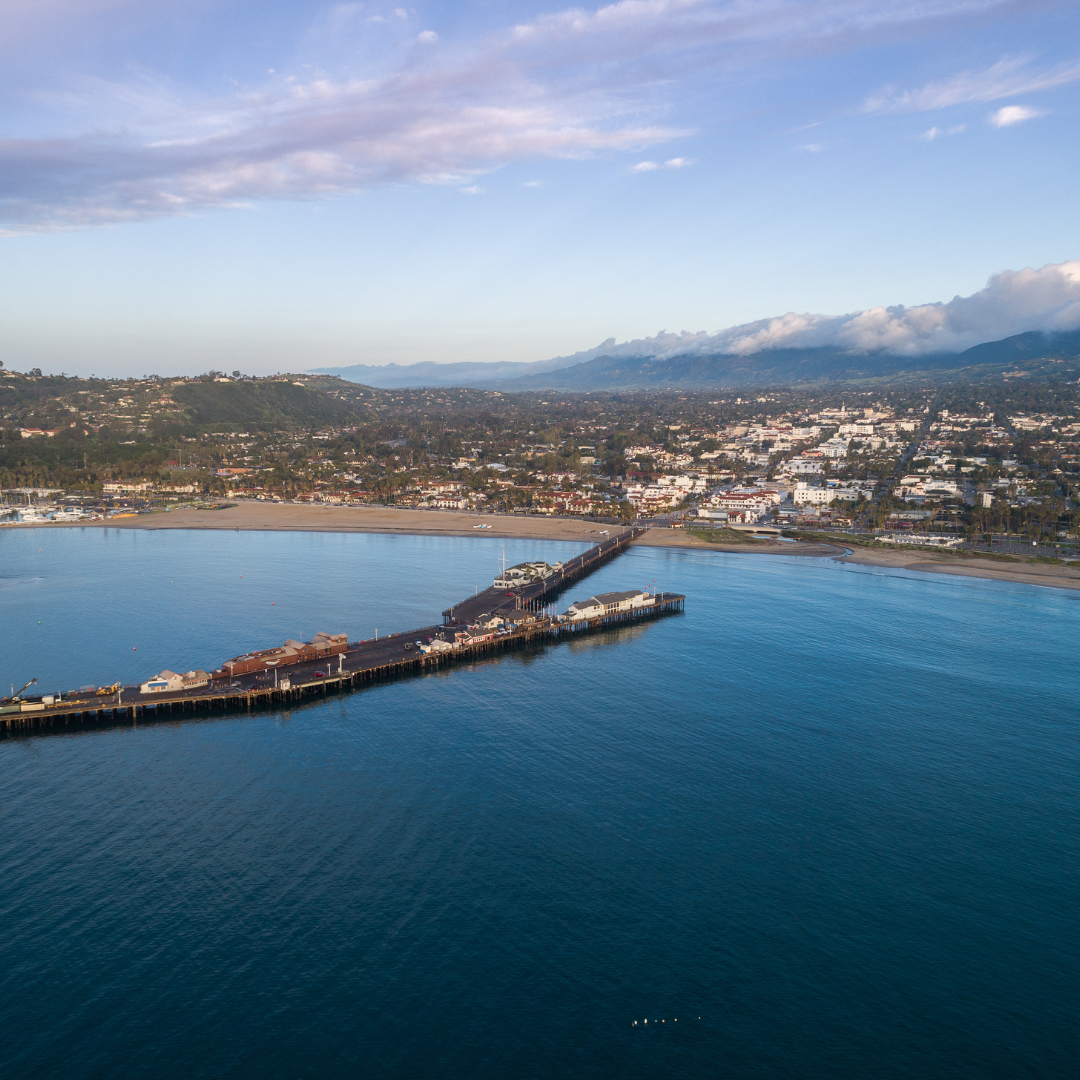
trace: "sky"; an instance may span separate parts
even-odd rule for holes
[[[1080,204],[1080,6],[1069,0],[629,0],[597,8],[473,0],[412,6],[272,0],[5,0],[0,7],[0,357],[9,368],[117,376],[240,369],[249,375],[345,364],[537,360],[647,340],[658,350],[714,338],[742,350],[807,340],[923,351],[1031,329],[1080,326]]]

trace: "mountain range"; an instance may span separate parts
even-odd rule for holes
[[[346,380],[381,388],[458,386],[501,390],[506,392],[547,390],[606,391],[641,389],[691,389],[842,384],[958,383],[1007,378],[1064,381],[1080,380],[1080,330],[1061,332],[1032,331],[977,345],[963,351],[911,357],[881,351],[857,352],[830,345],[816,347],[763,349],[746,354],[627,356],[598,355],[582,361],[566,356],[535,363],[425,363],[380,366],[364,365],[311,369],[313,373],[334,374]]]

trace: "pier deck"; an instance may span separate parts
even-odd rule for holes
[[[413,675],[515,649],[682,611],[686,597],[680,594],[657,593],[653,604],[624,612],[571,621],[538,615],[483,640],[464,642],[442,652],[422,653],[418,646],[450,627],[464,626],[480,615],[514,610],[537,611],[561,591],[625,549],[638,530],[627,530],[570,561],[558,575],[508,594],[501,590],[488,590],[444,612],[444,624],[418,628],[374,640],[350,642],[343,653],[269,671],[254,672],[236,677],[214,678],[206,688],[144,695],[135,684],[104,696],[73,692],[51,705],[25,702],[0,709],[0,733],[15,733],[92,724],[120,723],[145,718],[282,707],[318,695],[343,692],[371,683]]]
[[[504,615],[513,610],[539,611],[542,606],[555,600],[564,589],[583,578],[608,561],[625,551],[631,542],[646,532],[645,528],[635,527],[620,531],[564,563],[562,570],[541,581],[512,590],[502,590],[490,587],[442,612],[445,624],[461,623],[467,625],[483,614]]]

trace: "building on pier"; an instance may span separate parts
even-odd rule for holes
[[[565,617],[572,621],[582,619],[591,619],[635,610],[654,605],[655,598],[648,592],[631,590],[629,591],[602,593],[584,600],[575,601],[567,610]]]
[[[287,641],[281,647],[245,654],[227,661],[215,673],[215,677],[229,677],[317,660],[345,652],[347,647],[347,634],[328,634],[320,631],[311,642]]]
[[[191,671],[181,674],[176,673],[167,669],[140,685],[139,689],[142,694],[159,693],[171,693],[184,690],[192,690],[206,687],[211,679],[207,672],[200,670]]]
[[[526,562],[504,569],[500,575],[494,579],[494,589],[513,589],[543,581],[557,573],[563,569],[563,563],[559,562],[553,565],[540,561]]]

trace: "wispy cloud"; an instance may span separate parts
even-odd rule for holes
[[[1070,330],[1080,327],[1080,260],[994,274],[985,288],[967,297],[955,297],[949,302],[913,306],[877,307],[839,316],[793,312],[709,334],[705,332],[660,333],[653,337],[618,344],[611,338],[599,346],[563,359],[583,361],[602,355],[633,358],[692,355],[747,355],[770,349],[836,346],[853,352],[876,351],[913,356],[961,351],[977,344],[1032,330]]]
[[[1006,0],[745,0],[620,0],[594,10],[568,9],[467,42],[437,43],[437,29],[424,30],[391,69],[366,77],[312,75],[319,65],[271,76],[265,86],[212,98],[177,87],[155,90],[146,78],[88,93],[66,107],[54,93],[55,130],[76,133],[0,141],[0,222],[10,231],[82,227],[273,199],[318,198],[397,182],[468,186],[478,177],[511,162],[542,158],[581,158],[608,152],[634,152],[688,133],[666,120],[655,87],[678,79],[696,64],[715,65],[723,56],[746,61],[850,48],[903,28],[1002,7]],[[52,25],[66,13],[125,8],[146,13],[179,7],[176,0],[12,0],[0,10],[0,31]],[[637,171],[688,166],[686,158],[641,163]],[[355,5],[344,5],[356,26],[365,23]],[[372,13],[404,21],[403,9]],[[46,7],[57,18],[41,21]]]
[[[919,138],[929,142],[935,141],[940,138],[952,136],[963,133],[966,129],[966,124],[961,124],[945,129],[934,126],[919,135]]]
[[[989,116],[989,123],[998,128],[1008,127],[1046,115],[1046,111],[1031,107],[1019,105],[1001,107]]]
[[[987,103],[1004,98],[1048,90],[1080,80],[1080,61],[1038,70],[1031,69],[1031,57],[1004,58],[986,70],[962,72],[945,81],[929,84],[916,90],[901,90],[891,87],[868,99],[862,108],[865,113],[925,112],[964,104]]]
[[[631,167],[630,171],[637,173],[656,171],[662,169],[680,169],[689,167],[694,163],[690,160],[679,156],[668,160],[662,163],[653,162],[648,160],[640,162]]]

